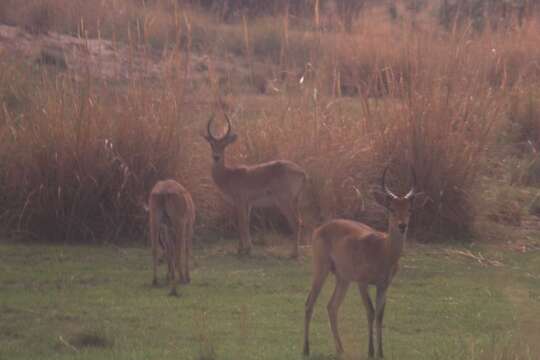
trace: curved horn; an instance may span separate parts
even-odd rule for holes
[[[210,139],[214,141],[218,141],[223,139],[229,136],[232,128],[231,121],[225,112],[224,113],[227,123],[227,130],[226,134],[219,138],[216,138],[211,132],[211,126],[214,120],[214,114],[211,115],[209,120],[207,124],[207,132]]]
[[[211,126],[214,120],[214,114],[212,113],[208,121],[207,126],[207,133],[210,139],[216,141],[214,140],[219,140],[213,136],[211,132]]]
[[[409,199],[413,197],[414,196],[416,192],[415,187],[416,189],[416,183],[417,181],[416,174],[415,170],[413,166],[411,166],[412,184],[412,186],[409,192],[405,195],[405,199]]]
[[[231,132],[232,128],[232,124],[230,119],[225,108],[225,104],[222,99],[220,95],[218,98],[218,99],[221,109],[226,119],[227,123],[227,131],[225,135],[221,138],[225,138],[229,136]]]
[[[228,137],[230,135],[232,128],[232,124],[230,119],[227,114],[225,110],[223,108],[223,112],[227,122],[227,130],[226,134],[222,137],[224,138]]]
[[[387,164],[383,172],[381,184],[382,186],[382,188],[387,195],[394,199],[399,198],[390,190],[389,190],[385,183],[385,179],[387,171],[389,167]]]

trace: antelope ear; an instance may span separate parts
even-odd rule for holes
[[[378,204],[386,208],[388,208],[389,204],[389,199],[390,199],[389,195],[379,190],[374,190],[372,193],[375,200]]]
[[[199,133],[201,137],[205,139],[208,142],[210,142],[210,138],[206,133],[206,132],[201,130]]]
[[[415,193],[411,200],[415,209],[423,208],[428,202],[433,200],[424,192],[418,192],[420,193]]]

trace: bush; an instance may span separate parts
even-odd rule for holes
[[[519,226],[521,225],[523,208],[520,197],[511,189],[503,188],[496,194],[496,197],[489,208],[487,215],[488,219],[500,224]]]
[[[540,102],[539,97],[532,92],[512,96],[510,108],[508,113],[509,121],[509,141],[516,143],[522,143],[527,144],[526,148],[531,152],[540,151]]]
[[[197,205],[199,228],[212,228],[226,231],[235,225],[229,210],[220,200],[210,177],[210,159],[208,146],[198,136],[210,110],[205,104],[196,111],[184,109],[186,101],[204,97],[203,93],[187,95],[176,90],[183,88],[182,79],[166,77],[154,83],[147,80],[133,80],[127,89],[118,92],[94,83],[88,78],[82,82],[73,82],[61,74],[51,79],[46,76],[38,77],[24,108],[17,122],[14,109],[0,114],[2,133],[0,163],[5,170],[0,177],[3,198],[0,218],[9,229],[34,233],[45,238],[79,240],[129,236],[146,228],[146,218],[141,205],[146,199],[149,190],[158,179],[174,177],[190,189]],[[384,216],[371,200],[371,188],[379,183],[383,167],[391,161],[390,183],[396,191],[406,192],[410,179],[409,163],[416,168],[419,189],[428,193],[432,201],[418,215],[417,227],[431,232],[458,235],[468,230],[475,215],[469,197],[476,179],[490,125],[495,118],[497,100],[489,91],[477,92],[478,77],[463,78],[451,72],[438,74],[460,83],[459,91],[449,95],[440,89],[441,84],[427,81],[434,73],[423,74],[413,67],[414,92],[398,98],[391,97],[375,102],[367,98],[340,104],[322,94],[314,99],[312,89],[282,97],[250,98],[230,97],[234,109],[243,109],[234,119],[241,140],[228,150],[228,162],[251,164],[278,158],[289,158],[304,167],[312,179],[304,197],[306,212],[314,223],[337,216],[360,219],[384,228]],[[27,69],[10,67],[10,77],[25,79]]]
[[[311,179],[304,195],[304,210],[314,225],[333,217],[356,218],[384,229],[384,214],[371,200],[371,189],[379,184],[383,167],[391,165],[389,180],[396,192],[405,192],[410,184],[410,165],[416,169],[419,190],[427,192],[431,201],[415,214],[414,226],[426,239],[436,233],[460,238],[469,231],[475,217],[474,194],[492,129],[500,124],[515,94],[517,109],[509,112],[519,125],[535,118],[522,109],[523,91],[538,79],[533,63],[540,57],[537,51],[523,52],[538,36],[533,31],[474,35],[457,31],[451,34],[411,30],[366,18],[365,32],[351,35],[290,31],[265,19],[249,24],[250,44],[255,59],[272,70],[282,59],[285,34],[289,40],[284,59],[286,84],[277,82],[276,97],[235,94],[232,85],[229,100],[240,140],[228,150],[228,161],[234,164],[251,164],[284,157],[304,166]],[[156,80],[134,75],[128,82],[96,82],[90,74],[51,73],[45,69],[0,62],[0,133],[0,222],[11,231],[31,232],[44,238],[80,241],[131,236],[146,229],[146,216],[141,206],[157,179],[175,177],[192,192],[198,211],[198,228],[226,232],[234,228],[234,220],[211,180],[209,148],[198,135],[213,107],[212,98],[222,79],[192,79],[193,87],[182,79],[185,61],[171,61]],[[107,18],[110,30],[131,28],[133,52],[137,50],[137,30],[142,30],[140,38],[156,47],[181,45],[200,51],[206,50],[219,61],[227,54],[245,55],[244,29],[230,25],[202,26],[208,18],[185,17],[178,24],[173,16],[162,16],[119,0],[126,11],[116,19]],[[247,67],[241,59],[223,65],[225,82],[232,66]],[[199,61],[212,78],[212,62]],[[161,2],[151,2],[148,6],[164,6]],[[156,19],[164,21],[154,27]]]
[[[80,241],[133,235],[146,226],[146,218],[142,206],[152,185],[158,180],[170,177],[177,178],[190,188],[194,188],[192,181],[200,181],[198,166],[192,152],[196,150],[187,142],[193,138],[190,122],[172,91],[163,92],[154,86],[131,88],[125,94],[111,93],[108,88],[95,85],[88,79],[82,83],[71,82],[66,78],[50,79],[46,75],[35,83],[36,91],[31,96],[23,115],[18,118],[8,110],[0,115],[1,142],[0,163],[3,170],[0,179],[3,200],[0,219],[10,230],[34,233],[45,239]],[[27,69],[21,68],[15,77],[24,77]]]
[[[528,166],[526,168],[526,172],[523,181],[524,184],[529,186],[533,186],[540,187],[540,155],[536,153],[536,155],[532,161],[528,162]]]
[[[449,29],[456,25],[471,25],[477,31],[484,30],[488,24],[493,28],[504,27],[509,27],[515,24],[522,26],[525,19],[533,14],[533,5],[526,1],[514,0],[443,0],[440,6],[438,15],[440,24]]]
[[[531,204],[529,209],[529,213],[538,216],[540,216],[540,196],[536,196],[533,200]]]

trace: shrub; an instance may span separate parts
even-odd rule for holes
[[[18,122],[13,121],[12,111],[2,112],[2,156],[0,161],[5,172],[1,176],[3,222],[10,228],[35,233],[45,238],[79,240],[129,236],[146,228],[146,218],[141,205],[152,185],[159,179],[174,177],[190,189],[197,205],[199,228],[230,229],[234,224],[210,179],[210,158],[207,146],[198,135],[210,110],[205,104],[196,111],[183,105],[205,95],[201,92],[186,99],[181,79],[165,77],[156,83],[133,79],[127,89],[112,90],[95,83],[89,78],[82,82],[73,82],[63,75],[39,77]],[[457,235],[468,230],[474,214],[469,197],[477,175],[490,125],[496,117],[497,99],[488,91],[477,91],[478,77],[464,78],[455,74],[453,68],[437,75],[460,80],[459,90],[452,94],[441,91],[442,84],[428,81],[433,72],[422,75],[419,68],[412,68],[414,92],[402,97],[373,101],[366,97],[341,104],[323,94],[314,99],[313,88],[283,97],[247,98],[231,96],[232,109],[240,110],[234,118],[240,141],[228,150],[229,162],[251,164],[278,158],[288,158],[304,166],[310,177],[310,184],[304,196],[306,212],[314,223],[336,216],[360,219],[383,228],[384,217],[371,200],[370,189],[379,182],[383,167],[392,164],[390,180],[397,192],[405,191],[409,184],[409,163],[416,168],[419,189],[428,193],[432,199],[427,208],[418,215],[417,227],[433,232]],[[21,67],[15,77],[24,78],[25,69]]]
[[[491,220],[497,223],[509,225],[520,226],[522,219],[522,205],[518,196],[511,189],[503,188],[497,194],[493,202],[488,211],[487,217]]]
[[[538,216],[540,216],[540,196],[536,196],[533,200],[529,208],[529,213]]]
[[[95,85],[88,79],[82,83],[73,82],[66,78],[50,79],[45,75],[35,83],[36,90],[26,105],[27,109],[17,122],[8,110],[0,116],[2,148],[0,160],[3,170],[0,181],[3,197],[1,215],[4,224],[14,231],[28,231],[46,239],[95,240],[105,237],[128,236],[138,232],[147,224],[142,206],[151,187],[159,178],[176,177],[190,188],[194,188],[192,181],[200,181],[198,166],[191,151],[198,151],[188,144],[193,135],[189,129],[191,120],[185,118],[179,100],[171,90],[164,92],[153,86],[131,88],[124,94],[111,92],[105,87]],[[18,77],[25,77],[21,68]]]
[[[243,28],[235,25],[209,24],[205,16],[175,18],[174,6],[152,1],[147,9],[119,0],[118,18],[107,17],[100,30],[130,32],[132,50],[137,52],[139,40],[160,47],[183,45],[186,50],[208,51],[219,63],[226,53],[242,56],[252,52],[254,65],[268,65],[270,76],[286,50],[283,69],[287,83],[278,85],[277,96],[242,95],[229,88],[229,101],[240,140],[228,150],[228,160],[235,164],[251,164],[283,157],[299,163],[311,177],[304,198],[304,210],[314,225],[333,217],[356,218],[384,229],[384,213],[371,201],[371,189],[379,184],[383,167],[392,165],[388,180],[397,193],[406,191],[410,183],[410,165],[416,169],[419,190],[426,191],[431,200],[415,214],[414,225],[425,237],[440,233],[460,238],[469,231],[476,215],[473,198],[492,128],[499,125],[515,93],[517,106],[509,112],[516,123],[529,125],[530,111],[523,111],[523,91],[536,81],[538,73],[532,65],[540,55],[535,51],[523,52],[537,37],[534,32],[469,34],[455,30],[452,34],[419,31],[402,25],[396,26],[366,18],[365,32],[349,35],[293,31],[264,19],[249,24],[250,51],[246,51]],[[153,80],[134,75],[125,82],[98,82],[89,74],[52,73],[46,69],[0,62],[0,100],[2,107],[0,114],[0,220],[7,229],[34,233],[46,238],[80,241],[131,236],[145,230],[147,219],[141,205],[155,181],[173,176],[191,190],[198,210],[198,228],[226,232],[234,228],[234,220],[211,180],[209,148],[197,135],[213,108],[213,97],[218,86],[228,87],[230,65],[245,66],[238,58],[221,67],[226,74],[212,75],[211,62],[200,61],[211,80],[190,79],[194,86],[182,79],[185,61],[168,61],[165,70]],[[172,12],[165,16],[158,11],[157,5]],[[89,34],[94,23],[85,18]],[[265,70],[257,81],[264,84]],[[283,42],[286,34],[289,40],[287,48]],[[164,20],[154,27],[154,19]]]
[[[540,151],[540,101],[536,95],[532,92],[522,94],[514,95],[511,100],[510,108],[508,113],[509,121],[509,140],[515,143],[526,143],[529,145],[524,148],[528,148],[529,152]]]
[[[526,173],[522,182],[526,185],[540,187],[540,155],[536,153],[536,155],[532,161],[528,162],[528,166],[526,168]]]

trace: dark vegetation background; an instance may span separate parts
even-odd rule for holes
[[[227,234],[234,230],[234,219],[210,179],[210,150],[200,135],[211,112],[219,113],[217,94],[222,95],[240,138],[226,153],[231,164],[250,164],[285,157],[305,168],[311,178],[303,198],[304,213],[311,226],[336,216],[361,220],[384,229],[384,213],[374,205],[370,194],[386,164],[391,164],[390,182],[396,191],[405,191],[409,185],[409,164],[415,166],[419,187],[431,200],[414,215],[416,237],[427,242],[442,238],[459,241],[485,234],[482,222],[519,224],[524,212],[540,213],[534,194],[540,184],[540,96],[540,28],[539,7],[534,1],[459,0],[427,1],[225,1],[123,0],[90,2],[81,0],[3,0],[0,7],[0,93],[0,225],[6,235],[72,242],[137,241],[146,230],[146,215],[142,206],[154,182],[172,176],[191,190],[198,210],[197,232]],[[272,211],[257,211],[254,226],[281,229],[284,222]],[[515,188],[530,189],[525,202]]]

